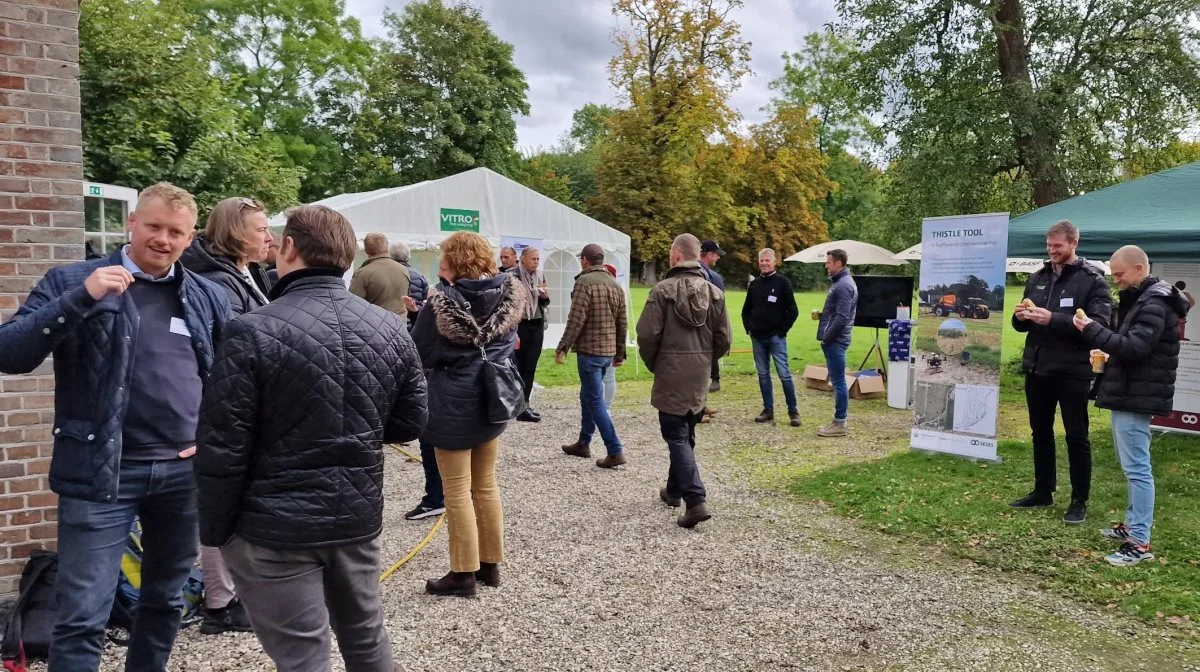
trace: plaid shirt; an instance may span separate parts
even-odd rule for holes
[[[621,287],[603,266],[596,266],[585,270],[578,276],[572,294],[571,308],[564,333],[555,353],[565,353],[573,350],[579,354],[614,357],[614,361],[620,362],[625,360],[625,340],[627,336],[627,318],[625,294]]]

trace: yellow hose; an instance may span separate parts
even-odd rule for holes
[[[408,553],[401,559],[381,574],[380,583],[384,582],[422,550],[432,539],[436,534],[445,521],[446,514],[443,512],[427,535]],[[419,463],[422,462],[421,458],[395,445],[390,445],[396,452],[413,460]]]

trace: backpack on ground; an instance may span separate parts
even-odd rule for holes
[[[108,636],[111,641],[123,645],[127,644],[129,631],[131,630],[139,599],[142,582],[142,565],[143,549],[141,540],[142,530],[140,519],[135,517],[129,533],[125,549],[122,555],[117,587],[108,621],[109,632]],[[201,616],[200,611],[203,601],[203,576],[200,569],[193,568],[182,590],[184,601],[181,627],[186,627],[196,622]]]
[[[33,658],[42,659],[48,657],[57,612],[55,592],[58,558],[56,553],[49,551],[34,551],[27,562],[19,583],[19,596],[10,615],[0,649],[6,670],[24,672],[26,660]]]

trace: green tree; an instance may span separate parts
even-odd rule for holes
[[[281,146],[273,139],[245,131],[245,112],[230,103],[231,93],[210,69],[218,51],[210,37],[198,28],[181,0],[91,0],[83,6],[80,21],[82,118],[85,172],[88,179],[138,188],[166,179],[192,191],[203,206],[230,195],[249,195],[273,207],[295,202],[302,170],[288,166]]]
[[[1080,191],[1098,188],[1114,180],[1117,160],[1135,146],[1161,146],[1185,127],[1200,102],[1200,70],[1196,55],[1200,30],[1200,4],[1194,0],[1057,1],[1053,0],[837,0],[842,29],[862,49],[851,81],[864,92],[870,110],[887,118],[882,130],[895,139],[892,158],[922,169],[937,169],[932,178],[950,180],[940,185],[925,181],[915,184],[935,202],[934,191],[960,190],[948,199],[974,207],[993,197],[1012,202],[1024,191],[1032,199],[1023,207],[1048,205]]]
[[[390,37],[368,76],[368,87],[356,127],[351,131],[356,145],[369,154],[385,159],[394,175],[404,183],[440,178],[473,168],[487,167],[507,175],[515,175],[519,167],[515,116],[529,114],[526,79],[513,60],[513,48],[494,34],[479,10],[463,2],[448,5],[441,0],[424,0],[407,4],[399,13],[387,12],[384,18]]]
[[[348,119],[341,110],[354,104],[364,85],[364,67],[376,57],[371,43],[363,39],[357,19],[346,16],[343,0],[198,0],[187,4],[219,46],[216,61],[218,72],[232,84],[238,106],[248,111],[247,124],[254,133],[276,136],[294,165],[308,169],[302,190],[305,199],[316,199],[346,189],[339,179],[345,172],[345,164],[355,160],[340,142]]]

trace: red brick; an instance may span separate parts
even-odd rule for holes
[[[0,101],[8,101],[0,103],[15,107],[22,107],[33,110],[72,112],[79,112],[80,99],[63,96],[25,92],[6,92],[0,95]]]
[[[84,227],[84,216],[82,211],[74,212],[58,212],[52,213],[52,220],[53,226],[58,227],[75,226],[80,227]]]
[[[21,445],[9,446],[4,449],[7,460],[13,461],[37,458],[40,452],[37,443],[30,445]]]
[[[25,124],[27,119],[25,110],[12,108],[4,108],[0,110],[0,123],[9,124]]]
[[[0,530],[0,544],[8,545],[7,544],[24,542],[28,540],[28,528],[9,528]]]
[[[18,496],[8,496],[0,497],[0,511],[15,511],[23,509],[26,507],[25,496],[16,495]]]
[[[21,55],[25,53],[25,43],[21,41],[8,39],[0,39],[0,54],[11,55]]]
[[[55,389],[53,376],[44,376],[46,377],[37,378],[38,385],[35,389],[42,392],[51,392]]]
[[[46,21],[49,25],[66,28],[77,29],[80,14],[76,11],[57,11],[49,8],[46,12]]]
[[[13,233],[12,229],[7,227],[0,230],[0,243],[4,243],[11,242],[13,238]]]
[[[84,231],[77,231],[58,229],[26,228],[17,229],[14,240],[18,243],[56,243],[60,244],[69,243],[82,243],[84,239]]]
[[[42,276],[52,268],[62,265],[61,262],[49,261],[50,262],[23,263],[17,266],[18,269],[16,274],[21,275],[34,276],[38,277]]]
[[[51,184],[53,182],[46,180],[30,180],[30,190],[32,193],[43,194],[50,194],[52,189]],[[33,149],[47,150],[46,146],[31,146],[31,158],[33,158]],[[44,154],[41,158],[48,158],[48,154]]]
[[[20,378],[10,378],[3,380],[3,392],[34,392],[38,391],[38,382],[35,378],[22,377]],[[0,436],[0,443],[5,443],[4,437]],[[3,256],[3,251],[0,249],[0,256]]]
[[[54,245],[52,255],[55,260],[64,261],[74,261],[83,260],[85,255],[83,247],[78,245]]]
[[[14,200],[16,209],[25,210],[72,211],[82,212],[84,202],[82,195],[77,197],[67,196],[17,196]],[[50,185],[46,183],[41,183],[48,189]]]
[[[10,263],[0,263],[0,276],[5,275],[18,275],[16,264]]]
[[[26,90],[26,80],[24,77],[13,75],[0,75],[0,89],[19,90]]]
[[[56,538],[57,534],[57,523],[45,523],[28,528],[30,540],[43,540]]]
[[[7,462],[9,463],[0,464],[0,479],[24,476],[26,475],[25,463],[19,462]],[[0,432],[6,431],[8,430],[0,430]]]
[[[35,412],[21,412],[19,413],[9,413],[7,416],[8,427],[13,427],[37,424],[41,422],[40,414]]]
[[[33,226],[49,226],[51,222],[51,213],[38,211],[36,211],[31,213],[31,222]]]
[[[10,515],[10,525],[16,526],[29,525],[36,523],[40,523],[43,519],[43,512],[39,510],[21,511]]]
[[[43,47],[41,56],[50,59],[77,63],[79,59],[79,46],[67,45],[48,44]]]
[[[60,145],[77,146],[81,141],[81,135],[79,131],[64,129],[42,128],[27,128],[23,127],[14,129],[13,138],[14,142],[37,143]]]
[[[9,71],[22,75],[33,75],[41,77],[68,79],[78,79],[78,65],[67,62],[46,60],[42,58],[9,58]]]
[[[24,395],[22,398],[25,409],[38,409],[53,408],[54,398],[54,394],[39,394],[37,395]]]
[[[56,180],[51,183],[52,187],[52,192],[56,195],[79,196],[83,196],[83,186],[81,182],[72,180]]]
[[[29,158],[28,146],[24,145],[9,144],[0,145],[0,156],[7,158],[12,158],[25,159]]]
[[[28,8],[25,13],[25,20],[32,23],[45,23],[46,15],[43,10],[35,8]]]
[[[22,442],[33,443],[53,441],[52,429],[47,426],[42,427],[28,427],[23,430]],[[27,404],[25,408],[30,408]],[[52,424],[51,420],[48,424]]]
[[[7,27],[7,36],[11,38],[23,39],[32,42],[44,43],[48,46],[55,45],[78,45],[78,31],[58,27],[21,23],[9,23]]]
[[[31,247],[27,245],[0,245],[0,258],[9,259],[30,259],[33,257]]]
[[[10,295],[0,296],[0,309],[16,309],[20,303],[17,297]]]
[[[15,178],[9,177],[7,178],[0,178],[0,192],[11,193],[26,193],[30,191],[30,180],[22,178]]]
[[[15,581],[19,583],[19,576],[23,571],[24,567],[23,563],[8,561],[10,562],[0,562],[0,577],[13,577]],[[0,586],[6,593],[15,592],[14,588],[8,587],[14,582],[6,581]]]
[[[28,461],[24,463],[28,474],[48,474],[51,460],[50,458],[38,458],[40,459]]]
[[[36,477],[31,478],[15,479],[8,479],[6,482],[8,494],[13,494],[34,492],[40,490],[40,478]]]
[[[0,225],[21,226],[28,225],[30,221],[28,213],[8,212],[0,211]]]
[[[43,517],[45,521],[50,522],[54,522],[58,521],[58,512],[57,508],[43,510]]]
[[[21,396],[13,395],[0,395],[0,411],[8,411],[21,409],[23,400]],[[15,459],[10,457],[9,459]]]
[[[14,175],[29,176],[56,179],[83,179],[82,166],[78,165],[50,163],[21,162],[14,166]]]
[[[58,503],[58,499],[57,495],[51,492],[41,492],[27,495],[28,505],[31,508],[47,508],[56,507]]]
[[[15,545],[10,547],[10,553],[12,558],[17,558],[24,559],[29,557],[34,551],[41,550],[45,550],[46,545],[42,543],[28,543]]]

